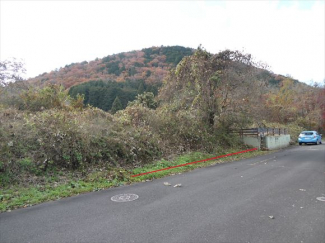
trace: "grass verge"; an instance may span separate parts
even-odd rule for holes
[[[8,186],[0,190],[0,212],[10,211],[14,209],[29,207],[44,202],[54,200],[58,200],[62,198],[88,192],[97,191],[112,187],[160,178],[167,176],[192,170],[196,168],[204,167],[215,164],[223,163],[270,153],[270,151],[256,151],[244,153],[218,159],[171,169],[135,177],[130,177],[133,175],[161,169],[164,168],[187,163],[213,157],[226,154],[233,153],[240,151],[241,150],[232,149],[216,154],[209,154],[198,152],[194,152],[182,155],[177,157],[172,160],[160,160],[144,166],[130,170],[118,169],[108,170],[102,169],[89,173],[85,178],[74,180],[72,176],[66,175],[66,178],[72,178],[70,179],[66,179],[63,184],[49,178],[46,183],[41,185],[35,184],[28,186],[16,185]]]

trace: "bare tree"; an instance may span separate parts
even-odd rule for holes
[[[12,60],[8,60],[0,61],[0,85],[3,86],[4,86],[9,82],[19,81],[23,79],[21,75],[25,73],[26,71],[26,69],[24,67],[24,63],[14,58]]]

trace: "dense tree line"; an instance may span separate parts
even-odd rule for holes
[[[145,63],[149,63],[153,59],[155,55],[165,55],[166,57],[166,62],[173,64],[175,67],[183,58],[183,57],[192,55],[195,51],[191,48],[188,48],[180,46],[174,46],[170,47],[166,47],[150,48],[146,48],[141,50],[145,53]]]
[[[112,109],[114,101],[116,101],[118,105],[118,110],[123,109],[127,106],[128,102],[135,100],[136,96],[145,92],[151,92],[155,95],[157,95],[160,84],[153,84],[155,85],[146,84],[143,80],[129,81],[125,82],[105,81],[99,80],[101,81],[92,81],[71,87],[69,91],[69,95],[75,98],[78,95],[84,95],[84,104],[93,106],[101,109],[105,111],[108,111]],[[114,113],[116,112],[116,108],[114,105]]]

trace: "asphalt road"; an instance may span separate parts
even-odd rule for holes
[[[299,242],[310,243],[325,242],[325,202],[317,200],[317,197],[325,197],[325,144],[316,146],[298,146],[268,155],[200,169],[187,173],[147,182],[86,194],[0,214],[0,242],[190,242]],[[139,198],[130,202],[111,202],[111,196],[126,193],[138,194]],[[173,185],[181,183],[183,187],[164,186],[165,180]]]

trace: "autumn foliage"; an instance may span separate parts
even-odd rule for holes
[[[270,124],[290,128],[293,138],[303,129],[325,131],[325,87],[305,85],[292,78],[274,74],[259,63],[254,62],[250,54],[228,50],[213,55],[200,47],[193,55],[183,56],[184,52],[175,55],[162,48],[151,48],[136,52],[119,54],[91,62],[69,66],[50,74],[45,74],[27,82],[17,82],[4,86],[0,86],[0,185],[22,181],[54,168],[78,171],[82,174],[87,173],[88,169],[97,166],[108,168],[118,167],[129,168],[137,167],[160,158],[167,158],[184,152],[199,151],[212,153],[231,147],[239,148],[244,146],[236,134],[230,132],[234,129],[255,126],[263,127]],[[98,95],[88,96],[84,95],[91,90],[97,94],[108,95],[108,89],[119,87],[126,92],[131,88],[123,82],[126,78],[130,84],[137,84],[131,92],[134,100],[129,102],[125,109],[123,97],[112,92],[106,98],[112,101],[106,110],[83,104],[85,99],[102,97]],[[66,87],[92,79],[96,76],[100,79],[114,79],[115,81],[96,81],[77,86],[74,90],[85,90],[81,94],[77,92],[71,97]],[[150,82],[156,82],[163,78],[164,82],[157,96],[145,89]],[[142,83],[129,80],[133,78],[146,80]],[[64,82],[65,86],[51,83]],[[33,82],[43,84],[40,86],[32,85]],[[73,69],[79,74],[73,75]]]
[[[28,81],[39,86],[43,86],[49,84],[58,84],[62,85],[66,88],[69,88],[75,85],[89,81],[96,80],[110,80],[120,82],[141,80],[148,84],[161,83],[171,67],[175,67],[184,56],[190,55],[195,51],[192,49],[179,46],[166,47],[160,46],[162,47],[154,47],[143,49],[140,51],[134,51],[110,55],[103,58],[94,60],[89,62],[85,61],[80,63],[73,63],[52,71],[48,73],[44,73]]]

